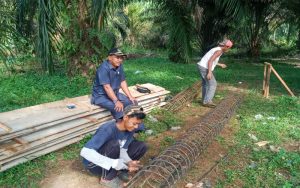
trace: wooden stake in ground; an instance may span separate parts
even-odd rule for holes
[[[275,75],[279,80],[285,88],[289,93],[291,96],[296,96],[294,94],[287,85],[277,72],[271,65],[271,69]]]
[[[271,72],[273,72],[275,75],[279,80],[291,96],[296,96],[293,93],[284,81],[279,75],[275,69],[273,68],[272,64],[265,62],[264,71],[263,89],[263,93],[264,97],[268,98],[269,97],[269,93],[270,79]]]
[[[264,74],[264,80],[263,91],[264,97],[268,98],[269,94],[270,77],[271,71],[271,64],[267,63],[265,63]]]

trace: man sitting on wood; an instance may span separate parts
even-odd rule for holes
[[[92,94],[91,103],[99,106],[109,110],[112,114],[116,121],[123,116],[123,108],[131,104],[135,104],[136,100],[131,94],[128,88],[122,63],[123,63],[124,59],[127,56],[117,48],[114,48],[109,51],[108,58],[101,63],[97,70],[96,75],[93,86]],[[119,92],[120,87],[127,96]]]
[[[130,105],[124,108],[123,118],[116,122],[114,121],[107,122],[100,127],[93,136],[85,145],[81,151],[80,155],[83,157],[83,164],[90,172],[101,177],[100,183],[109,187],[120,187],[124,186],[124,178],[128,178],[127,172],[133,172],[138,170],[141,165],[139,159],[147,152],[147,147],[145,143],[140,141],[136,141],[133,136],[134,135],[134,131],[142,122],[146,115],[141,107],[137,105]]]

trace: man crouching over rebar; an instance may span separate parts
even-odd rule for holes
[[[146,153],[147,147],[145,143],[140,141],[135,140],[133,136],[138,126],[146,116],[141,106],[135,105],[129,105],[124,110],[123,120],[117,122],[113,121],[108,122],[102,125],[85,145],[82,149],[80,154],[83,158],[83,165],[92,173],[101,177],[100,184],[109,187],[124,187],[129,179],[128,172],[136,172],[141,166],[139,159]]]

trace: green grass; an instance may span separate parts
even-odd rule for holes
[[[249,138],[248,133],[256,135],[258,139],[271,141],[274,146],[281,146],[285,143],[300,141],[300,115],[299,98],[288,97],[287,93],[279,81],[272,75],[271,80],[270,91],[271,99],[263,99],[261,95],[263,72],[263,65],[240,60],[240,62],[223,57],[220,59],[229,65],[227,69],[216,68],[215,75],[218,83],[224,83],[238,87],[240,81],[247,85],[248,94],[239,111],[240,119],[240,126],[235,138],[236,145],[231,147],[230,155],[245,154],[241,158],[249,162],[253,161],[256,165],[255,169],[247,166],[241,167],[234,163],[223,163],[225,178],[218,181],[217,187],[230,187],[235,185],[236,180],[240,179],[245,187],[290,187],[294,187],[300,184],[299,152],[289,151],[283,148],[277,153],[265,149],[255,150],[253,141]],[[37,73],[30,72],[11,76],[0,75],[0,91],[1,95],[0,104],[0,112],[2,112],[61,99],[89,94],[91,90],[91,81],[81,77],[69,78],[62,74],[57,74],[53,76],[41,75]],[[164,58],[144,58],[129,60],[124,63],[128,85],[152,83],[169,89],[173,95],[192,85],[195,81],[200,80],[196,64],[174,64]],[[0,187],[37,187],[39,181],[44,177],[47,160],[57,160],[56,155],[52,153],[29,162],[19,165],[4,172],[0,173]],[[290,65],[272,62],[277,71],[296,94],[300,93],[300,78],[299,69],[295,69]],[[147,120],[146,124],[157,133],[163,132],[171,126],[180,126],[181,122],[172,115],[162,111],[157,111],[152,114],[161,118],[165,122],[152,123]],[[79,156],[79,151],[88,138],[65,149],[62,155],[64,160],[73,160]],[[166,138],[163,145],[172,144],[173,138]],[[255,121],[256,114],[261,114],[263,118]],[[225,93],[217,93],[220,99]],[[218,140],[224,144],[224,140],[220,136]],[[288,178],[281,175],[284,171]],[[275,120],[267,119],[275,116]],[[135,74],[136,70],[142,72]],[[142,139],[146,139],[145,134]],[[231,167],[237,165],[235,169]]]
[[[6,187],[31,188],[38,187],[39,180],[41,180],[44,176],[45,171],[46,167],[46,162],[50,160],[55,160],[55,157],[53,157],[53,154],[48,154],[32,161],[25,163],[19,165],[15,167],[4,172],[0,172],[0,187]]]
[[[91,90],[87,83],[86,79],[81,77],[77,77],[70,79],[62,74],[58,74],[53,76],[43,75],[35,73],[27,73],[25,74],[19,74],[11,76],[0,76],[0,91],[1,95],[0,106],[0,112],[7,111],[28,106],[59,100],[70,97],[80,96],[86,94]]]
[[[242,180],[244,187],[293,187],[300,186],[300,151],[289,151],[283,147],[286,144],[300,141],[300,105],[298,99],[284,96],[275,97],[270,100],[263,99],[261,96],[254,93],[247,94],[247,96],[241,107],[238,111],[240,119],[240,128],[235,137],[235,141],[236,145],[232,148],[233,152],[229,154],[238,163],[229,162],[221,166],[224,172],[226,178],[218,181],[218,187],[235,187],[236,180]],[[270,141],[272,146],[282,148],[277,152],[273,151],[268,147],[260,148],[254,144],[254,143],[259,141]],[[243,158],[249,164],[242,167],[238,164],[239,158]],[[258,138],[258,141],[253,140],[248,136],[248,132],[254,135]],[[256,114],[261,114],[263,118],[259,119],[255,118]],[[275,119],[270,119],[270,117],[275,117]],[[251,167],[251,163],[256,165],[252,166]]]

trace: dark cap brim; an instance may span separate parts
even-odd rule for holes
[[[121,53],[123,54],[117,53],[110,53],[109,56],[113,55],[118,56],[128,57],[126,56],[128,55]]]

